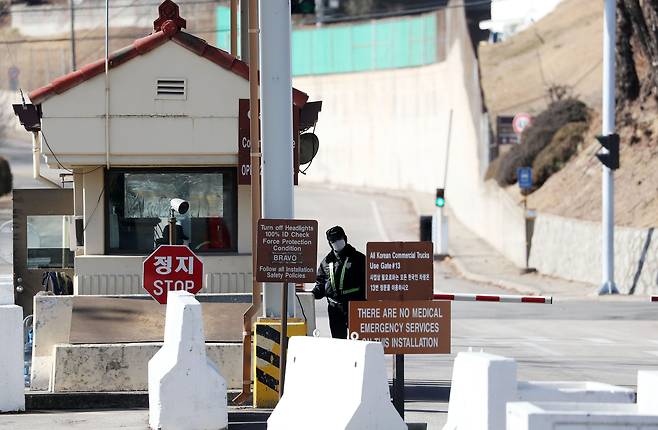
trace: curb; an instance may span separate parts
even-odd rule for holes
[[[452,255],[449,261],[461,276],[466,279],[475,282],[488,284],[508,290],[516,292],[523,295],[540,295],[543,293],[540,290],[530,286],[516,282],[502,279],[493,279],[487,276],[477,273],[471,271],[465,267],[458,257],[454,257],[454,250],[450,249],[450,254]]]

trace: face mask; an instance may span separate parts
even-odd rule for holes
[[[345,248],[346,244],[345,240],[343,239],[341,239],[331,243],[331,247],[332,247],[334,251],[339,252],[343,250]]]

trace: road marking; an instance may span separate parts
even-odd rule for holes
[[[615,342],[611,340],[602,338],[584,338],[582,339],[591,343],[602,344],[614,344]]]
[[[547,348],[532,342],[524,342],[525,345],[538,351],[548,355],[555,356],[564,356],[564,354],[560,353],[549,348]]]
[[[370,201],[374,219],[376,226],[381,236],[383,241],[387,242],[391,240],[390,239],[384,227],[384,226],[379,208],[375,200]]]
[[[551,340],[545,337],[531,336],[526,336],[525,339],[531,342],[548,342]]]

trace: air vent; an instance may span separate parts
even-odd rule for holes
[[[186,79],[158,79],[157,82],[157,91],[156,89],[158,99],[163,99],[182,100],[186,99]]]

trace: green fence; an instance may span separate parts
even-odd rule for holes
[[[292,68],[294,76],[344,73],[410,67],[432,64],[438,61],[437,48],[437,13],[346,24],[331,24],[320,27],[305,27],[293,29],[292,38]],[[226,7],[217,7],[217,46],[227,51],[230,47],[230,10]]]

